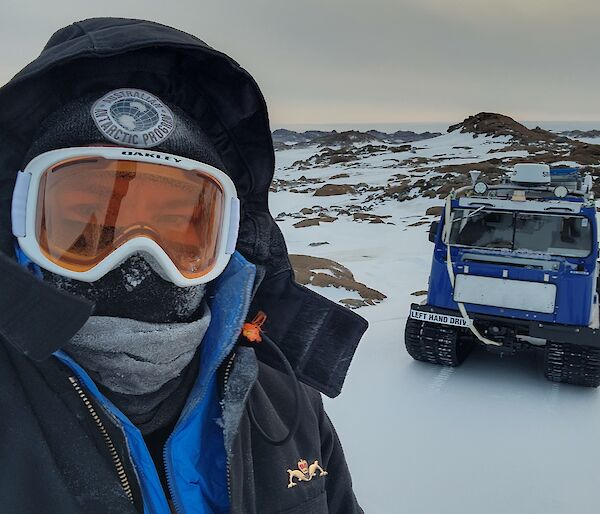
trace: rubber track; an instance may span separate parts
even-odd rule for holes
[[[435,324],[430,324],[409,318],[406,325],[405,334],[405,343],[408,353],[416,360],[427,362],[440,365],[456,367],[460,365],[466,356],[458,359],[457,352],[457,334],[456,330]]]
[[[546,346],[545,361],[545,375],[548,380],[558,382],[590,387],[598,387],[600,384],[600,349],[596,348],[562,343],[548,342]]]

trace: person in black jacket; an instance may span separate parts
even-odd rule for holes
[[[283,237],[268,211],[267,194],[275,166],[265,102],[253,78],[233,60],[186,33],[155,23],[139,20],[101,18],[82,21],[57,31],[39,57],[0,90],[0,462],[0,504],[6,513],[304,513],[360,513],[339,439],[323,408],[321,394],[337,396],[366,322],[359,316],[295,283]]]

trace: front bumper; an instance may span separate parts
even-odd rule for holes
[[[555,324],[529,320],[523,320],[476,313],[468,313],[475,325],[480,331],[489,326],[507,327],[514,330],[516,334],[538,338],[561,343],[567,343],[576,345],[600,348],[600,329]],[[420,320],[425,322],[457,327],[461,330],[467,330],[465,321],[459,311],[440,308],[428,305],[422,305],[412,303],[409,318]]]

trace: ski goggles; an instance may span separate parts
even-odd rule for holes
[[[134,148],[100,147],[67,148],[46,152],[33,159],[17,176],[12,203],[12,230],[21,249],[29,259],[48,271],[86,282],[96,281],[136,252],[150,257],[149,262],[164,278],[182,287],[208,282],[222,273],[235,249],[239,223],[239,202],[234,184],[226,174],[213,166],[193,160],[155,151],[142,151]]]

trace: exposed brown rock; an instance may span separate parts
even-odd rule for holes
[[[376,145],[367,144],[369,145],[363,145],[365,146],[355,148],[355,152],[360,155],[369,154],[379,153],[387,151],[390,149],[386,146]]]
[[[355,190],[354,186],[345,184],[327,184],[322,186],[314,192],[314,196],[328,196],[348,194],[354,194]]]
[[[383,215],[381,216],[369,213],[360,212],[358,213],[353,213],[353,220],[358,221],[367,221],[370,223],[385,223],[384,218],[389,218],[393,216],[387,215]]]
[[[407,162],[411,164],[416,167],[421,165],[428,164],[430,163],[430,159],[426,157],[416,157],[409,159]],[[417,172],[422,171],[422,170],[415,169],[413,172]]]
[[[404,182],[396,185],[391,185],[386,187],[382,195],[384,197],[389,197],[393,198],[400,199],[405,196],[406,196],[412,187],[408,182]]]
[[[440,198],[444,198],[448,196],[452,190],[457,188],[457,184],[446,183],[439,187],[436,191],[436,195]]]
[[[318,167],[325,167],[334,164],[344,163],[354,161],[358,159],[357,152],[352,146],[347,146],[337,149],[327,147],[323,148],[320,152],[304,160],[297,161],[293,163],[292,167],[302,170]]]
[[[367,133],[363,133],[353,130],[349,131],[341,132],[339,133],[335,132],[324,135],[314,141],[321,145],[339,145],[346,146],[354,144],[354,143],[377,142],[379,139]]]
[[[322,215],[319,217],[319,221],[324,222],[333,222],[337,220],[339,218],[335,217],[326,215]]]
[[[564,136],[574,137],[595,138],[600,137],[600,130],[595,129],[587,131],[578,130],[564,131],[560,134]]]
[[[376,300],[380,301],[386,298],[386,295],[378,291],[368,287],[364,284],[355,281],[354,278],[338,277],[323,273],[315,273],[310,283],[315,286],[320,287],[327,287],[331,286],[336,287],[340,287],[347,290],[357,292],[362,298],[370,300]]]
[[[357,309],[361,307],[369,305],[364,299],[348,298],[344,298],[346,299],[341,299],[340,302],[342,304],[346,307],[352,309]]]
[[[584,165],[595,165],[600,164],[600,145],[596,145],[578,142],[571,150],[568,160],[572,160]]]
[[[541,128],[529,129],[511,118],[502,114],[482,112],[467,118],[462,122],[449,127],[448,132],[459,130],[464,133],[484,134],[492,137],[505,136],[511,136],[516,140],[522,143],[529,144],[541,141],[551,142],[556,141],[558,136]]]
[[[330,223],[335,221],[339,218],[336,217],[322,214],[318,217],[308,218],[302,220],[292,225],[296,228],[302,228],[312,226],[319,226],[321,222]]]
[[[362,298],[359,299],[355,298],[347,298],[339,300],[341,301],[339,302],[348,308],[353,309],[357,309],[365,306],[374,305],[377,303],[376,301]]]
[[[353,275],[349,269],[338,263],[329,259],[298,254],[289,254],[290,261],[294,270],[297,282],[304,285],[310,283],[316,272],[312,270],[319,270],[326,269],[330,270],[335,277],[353,279]]]
[[[334,164],[345,163],[351,161],[355,159],[353,156],[345,155],[332,155],[329,160],[329,164]]]
[[[319,226],[320,222],[320,218],[308,218],[294,224],[293,226],[296,228],[302,228],[312,226]]]
[[[329,259],[304,255],[290,254],[290,260],[295,273],[296,281],[304,285],[309,284],[319,287],[327,287],[331,286],[357,292],[363,300],[375,303],[381,301],[387,296],[378,291],[368,287],[364,284],[357,282],[349,269],[338,263]],[[324,273],[319,270],[327,270],[331,273]]]
[[[506,171],[499,166],[504,164],[498,159],[491,159],[486,161],[474,163],[466,163],[454,165],[448,165],[430,168],[430,171],[435,171],[439,175],[432,177],[422,185],[418,186],[415,183],[412,187],[421,187],[421,194],[426,197],[434,197],[445,198],[453,189],[457,189],[471,184],[469,172],[473,170],[481,171],[481,178],[489,184],[496,183],[504,176]]]
[[[412,147],[411,145],[400,145],[402,146],[390,147],[389,150],[394,153],[399,153],[409,151],[413,148]]]
[[[440,216],[443,212],[445,207],[441,206],[433,206],[427,209],[425,214],[428,216]]]

